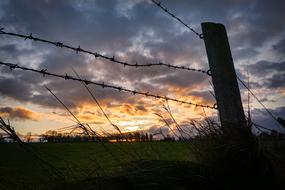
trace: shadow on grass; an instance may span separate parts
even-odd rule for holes
[[[154,189],[181,190],[192,190],[235,189],[280,189],[274,177],[273,171],[269,169],[265,171],[263,165],[261,167],[257,165],[262,164],[259,159],[251,167],[249,163],[245,163],[241,159],[239,163],[230,163],[238,165],[228,165],[229,162],[217,165],[217,166],[204,165],[191,162],[182,162],[153,160],[151,161],[139,161],[135,163],[136,167],[131,166],[131,167],[126,166],[124,170],[120,172],[118,172],[116,176],[107,176],[87,179],[73,183],[60,185],[57,189],[66,189],[73,190],[82,189],[95,190],[102,189],[106,190],[113,189],[123,189],[150,190]],[[142,168],[139,170],[136,168]]]
[[[252,134],[249,128],[229,128],[209,132],[201,135],[189,142],[189,148],[196,158],[195,162],[153,160],[145,161],[139,161],[126,164],[121,171],[118,171],[115,176],[106,176],[87,179],[70,184],[62,184],[56,189],[86,189],[90,190],[105,189],[135,189],[144,190],[159,189],[204,190],[211,190],[215,189],[219,190],[260,189],[281,189],[282,181],[273,163],[275,160],[269,157],[260,146],[259,142]],[[276,167],[283,167],[279,172],[284,170],[284,163]]]
[[[63,184],[57,188],[59,189],[91,189],[89,190],[96,189],[188,189],[188,187],[199,188],[205,189],[207,185],[205,175],[205,169],[201,165],[190,162],[163,161],[157,160],[152,160],[150,161],[138,161],[130,164],[130,166],[126,166],[121,172],[118,172],[116,176],[108,177],[109,176],[87,179],[76,183],[70,184]]]

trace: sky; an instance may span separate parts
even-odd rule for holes
[[[141,64],[162,62],[179,66],[186,66],[200,69],[209,70],[204,42],[182,25],[166,14],[149,0],[79,0],[75,1],[67,0],[1,0],[0,5],[0,27],[4,27],[6,32],[14,32],[46,39],[90,50],[128,62]],[[277,117],[285,117],[285,26],[282,22],[285,18],[285,2],[281,0],[217,0],[213,1],[183,0],[170,1],[162,0],[162,4],[200,33],[202,22],[215,22],[224,24],[227,31],[237,74],[245,81],[249,81],[250,87],[266,107]],[[131,68],[122,66],[103,59],[38,42],[31,41],[4,35],[0,35],[0,61],[13,63],[37,69],[46,69],[50,72],[73,75],[72,67],[84,78],[91,80],[174,98],[181,100],[212,106],[216,101],[211,94],[213,90],[209,76],[198,73],[161,67],[137,68]],[[75,124],[70,115],[45,88],[44,83],[68,106],[81,122],[87,122],[95,130],[99,132],[114,130],[90,96],[81,83],[59,79],[18,70],[12,71],[0,65],[0,116],[8,118],[18,132],[24,134],[28,132],[39,134],[49,130],[54,130]],[[153,133],[163,127],[167,133],[164,122],[156,114],[161,114],[167,117],[167,113],[163,108],[164,101],[88,85],[91,90],[112,122],[119,126],[122,131],[145,130]],[[206,117],[217,117],[217,111],[168,101],[169,106],[175,119],[182,125],[188,125],[191,120],[201,121]],[[240,86],[245,112],[249,101],[253,121],[273,129],[278,129],[276,123],[252,97],[248,101],[246,89]]]

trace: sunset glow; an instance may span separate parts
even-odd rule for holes
[[[162,62],[178,66],[186,66],[198,69],[208,70],[208,66],[205,48],[201,40],[194,37],[180,25],[176,24],[148,1],[138,1],[37,1],[33,4],[23,2],[5,1],[1,2],[0,11],[1,27],[5,27],[5,31],[27,34],[50,40],[63,42],[69,45],[99,52],[104,55],[113,56],[119,60],[141,64]],[[208,11],[208,8],[199,3],[193,8],[191,1],[182,3],[167,2],[166,3],[200,31],[200,23],[209,20],[226,24],[236,69],[239,76],[245,80],[249,79],[251,88],[268,107],[278,116],[285,116],[285,94],[284,85],[285,77],[284,49],[285,43],[284,26],[276,23],[276,18],[285,18],[284,11],[264,1],[261,5],[244,1],[238,4],[234,1],[224,2],[223,6],[219,7],[214,6],[215,11]],[[200,73],[161,67],[131,68],[116,64],[106,60],[41,43],[2,35],[0,45],[1,61],[9,62],[38,69],[45,69],[53,73],[74,75],[72,68],[76,70],[82,78],[169,97],[198,104],[213,106],[215,101],[211,84],[211,77]],[[39,134],[75,124],[72,117],[44,87],[44,83],[58,96],[82,123],[89,123],[94,130],[99,132],[106,131],[111,132],[115,131],[81,83],[72,81],[66,81],[23,71],[16,71],[10,72],[8,68],[0,67],[0,116],[9,119],[18,132],[24,134],[28,132]],[[168,103],[174,118],[181,124],[188,122],[192,119],[201,120],[206,117],[217,118],[217,110],[203,108],[131,94],[89,85],[92,92],[109,118],[114,123],[124,132],[140,130],[153,130],[165,125],[156,114],[168,115],[162,107]],[[249,103],[254,120],[269,124],[273,122],[264,113],[264,109],[252,98]],[[241,87],[241,93],[245,108],[248,102],[247,92]],[[263,23],[262,18],[266,18],[268,26],[260,28]],[[273,18],[269,16],[273,11],[277,15]],[[203,10],[203,16],[196,10]],[[249,12],[248,7],[253,7]]]

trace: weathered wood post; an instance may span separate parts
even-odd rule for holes
[[[241,127],[246,125],[246,121],[241,99],[240,93],[239,89],[232,57],[230,48],[225,27],[222,24],[206,22],[208,23],[202,23],[203,38],[205,43],[208,59],[210,69],[217,103],[219,114],[220,119],[222,126],[241,126]]]

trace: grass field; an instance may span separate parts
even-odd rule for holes
[[[143,142],[141,143],[103,143],[55,143],[29,144],[34,153],[30,153],[26,151],[17,144],[0,144],[1,155],[0,160],[0,189],[9,189],[13,187],[13,189],[37,189],[48,189],[53,187],[56,176],[53,172],[53,167],[61,172],[69,182],[81,180],[85,178],[95,176],[97,171],[101,175],[107,175],[111,176],[115,175],[125,164],[129,164],[137,160],[151,160],[186,161],[191,161],[191,157],[188,150],[187,144],[179,142]],[[44,160],[38,160],[39,157]],[[48,161],[48,165],[44,163]]]
[[[136,185],[151,185],[154,187],[158,180],[150,181],[153,179],[163,180],[166,185],[163,189],[180,189],[172,186],[167,182],[178,180],[178,183],[188,183],[203,184],[203,174],[208,173],[204,171],[204,164],[196,161],[191,152],[192,148],[189,143],[177,142],[142,142],[138,143],[59,143],[29,144],[31,152],[25,150],[17,144],[0,144],[1,155],[0,158],[0,189],[12,189],[10,190],[19,189],[80,189],[86,185],[86,179],[100,179],[100,176],[104,176],[99,189],[113,189],[105,184],[111,183],[121,185],[125,185],[127,190],[128,185],[121,182],[126,179],[121,174],[128,176],[127,181],[135,181]],[[274,155],[279,157],[280,160],[285,159],[284,146],[276,150]],[[267,143],[264,147],[269,151],[272,146]],[[94,181],[88,182],[88,186],[94,186]],[[154,188],[141,187],[136,189],[154,189]],[[196,176],[191,178],[184,178],[188,176]]]

